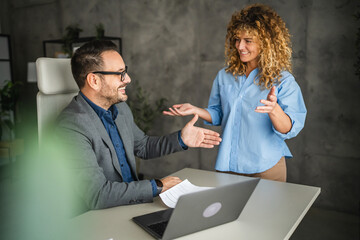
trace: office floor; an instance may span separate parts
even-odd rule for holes
[[[360,226],[359,216],[312,207],[306,215],[293,234],[290,239],[293,240],[339,240],[359,240],[359,224]],[[12,176],[9,166],[0,166],[0,216],[2,220],[0,227],[0,239],[4,239],[1,235],[5,232],[12,232],[8,229],[12,229],[10,217],[12,217],[10,212],[6,211],[13,205],[13,201],[16,197],[13,192],[13,188],[17,183],[17,168],[16,163],[12,170]],[[6,239],[16,239],[14,235],[10,233],[10,235],[6,235]],[[9,221],[4,221],[4,219],[8,219]]]

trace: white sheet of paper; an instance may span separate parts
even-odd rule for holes
[[[171,208],[174,208],[180,196],[186,194],[194,192],[196,192],[213,188],[214,187],[202,187],[194,185],[191,183],[186,179],[185,180],[159,195],[162,200],[164,204]]]

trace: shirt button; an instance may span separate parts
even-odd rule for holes
[[[123,167],[123,164],[121,164],[121,167]]]

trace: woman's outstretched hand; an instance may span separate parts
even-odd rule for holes
[[[163,111],[164,116],[165,115],[174,116],[182,116],[195,115],[197,107],[194,106],[188,103],[184,103],[182,104],[176,104],[169,108],[169,111]]]
[[[212,119],[210,113],[206,110],[202,108],[197,107],[189,103],[184,103],[182,104],[176,104],[169,108],[169,111],[163,111],[164,116],[165,115],[172,116],[180,116],[197,115],[201,118],[211,123],[212,121]]]

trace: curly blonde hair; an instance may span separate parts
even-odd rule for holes
[[[236,78],[236,75],[245,75],[247,64],[241,61],[239,53],[235,46],[236,40],[241,33],[245,33],[255,37],[260,46],[260,50],[258,66],[259,72],[259,81],[257,84],[268,89],[278,82],[281,77],[280,72],[284,70],[292,72],[291,56],[292,54],[290,35],[285,25],[285,23],[276,12],[269,7],[261,4],[253,4],[246,7],[240,11],[233,14],[227,28],[227,32],[225,44],[225,59],[227,67],[225,72],[231,72]]]

